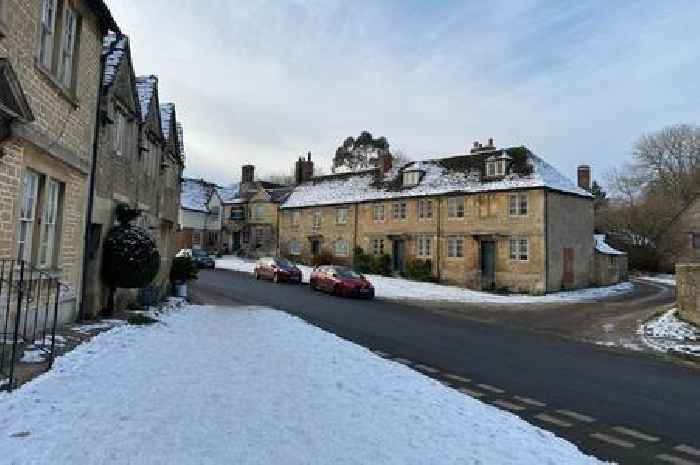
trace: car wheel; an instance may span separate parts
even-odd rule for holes
[[[314,291],[317,291],[317,288],[314,280],[310,280],[309,285],[310,289]]]
[[[260,277],[257,271],[254,274],[256,280],[260,280]]]
[[[275,283],[279,283],[280,281],[280,279],[278,273],[275,273],[273,276],[273,282]]]

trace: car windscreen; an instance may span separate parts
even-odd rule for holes
[[[346,278],[359,278],[362,276],[348,268],[336,268],[335,272],[341,277]]]
[[[193,256],[201,258],[202,257],[208,257],[208,255],[205,251],[201,250],[193,250],[192,254]]]
[[[285,259],[275,259],[274,262],[275,265],[282,268],[290,268],[294,266],[291,262]]]

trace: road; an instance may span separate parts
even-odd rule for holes
[[[578,445],[582,450],[603,459],[632,464],[659,463],[700,464],[700,371],[644,354],[613,351],[554,335],[455,317],[389,301],[363,301],[343,299],[311,291],[308,287],[257,281],[247,274],[224,270],[201,271],[199,280],[192,284],[190,292],[193,302],[217,305],[262,305],[284,310],[324,329],[375,351],[383,356],[408,365],[457,389],[507,410]]]

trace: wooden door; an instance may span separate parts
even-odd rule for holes
[[[495,289],[495,267],[496,253],[495,242],[491,241],[481,241],[481,277],[482,289],[486,289],[490,290]]]

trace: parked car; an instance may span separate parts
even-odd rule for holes
[[[255,279],[269,279],[275,282],[286,282],[301,283],[302,277],[301,270],[288,260],[280,258],[265,257],[267,258],[262,258],[257,261],[254,269]]]
[[[310,287],[314,290],[319,290],[346,297],[356,297],[373,298],[375,294],[374,286],[363,276],[357,273],[348,267],[329,265],[317,267],[311,274],[310,281]]]
[[[182,257],[184,256],[191,257],[198,268],[215,268],[215,260],[205,251],[201,249],[182,249],[175,255],[178,257]]]

